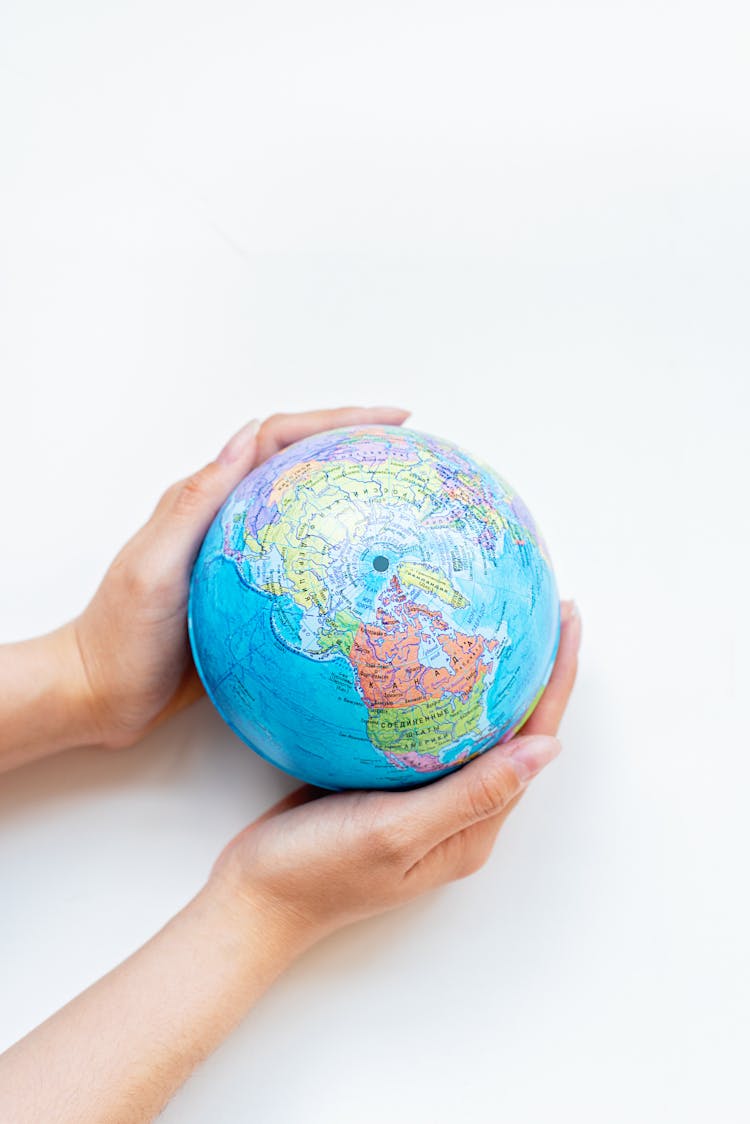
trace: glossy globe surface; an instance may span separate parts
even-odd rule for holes
[[[259,754],[300,779],[333,789],[413,787],[454,769],[497,742],[509,738],[532,711],[549,677],[559,638],[559,600],[547,550],[524,503],[494,470],[449,442],[413,430],[382,426],[333,430],[293,444],[252,471],[231,494],[209,529],[192,573],[188,626],[195,660],[208,693],[227,723]]]

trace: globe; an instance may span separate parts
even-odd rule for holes
[[[191,579],[188,620],[193,656],[207,693],[226,722],[256,753],[297,778],[328,789],[413,787],[453,771],[494,744],[510,738],[532,712],[549,677],[559,641],[559,599],[547,549],[524,502],[493,469],[448,441],[400,426],[338,428],[294,443],[253,470],[231,493],[211,525],[196,560]]]

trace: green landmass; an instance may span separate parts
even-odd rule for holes
[[[407,707],[370,709],[367,727],[368,737],[378,749],[393,754],[415,752],[421,754],[437,755],[448,745],[475,731],[482,715],[483,674],[478,679],[468,698],[463,700],[455,696],[432,699]]]
[[[351,613],[347,610],[339,610],[334,616],[320,636],[318,641],[321,651],[328,651],[337,647],[344,655],[348,657],[354,642],[355,637],[361,622]]]

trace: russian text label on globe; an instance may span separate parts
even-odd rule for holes
[[[208,694],[227,723],[257,753],[299,779],[331,789],[412,787],[450,772],[499,741],[509,739],[532,712],[549,677],[559,641],[559,600],[547,549],[520,497],[490,468],[447,441],[399,427],[338,428],[291,445],[255,469],[234,490],[211,525],[195,564],[190,589],[189,630],[195,661]]]

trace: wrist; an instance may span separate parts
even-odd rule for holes
[[[230,870],[223,867],[214,870],[195,901],[201,900],[201,905],[218,923],[229,940],[244,948],[257,938],[264,948],[277,957],[283,969],[322,936],[311,922],[281,898],[249,885],[246,879],[239,878]]]
[[[70,622],[41,639],[47,645],[47,657],[55,700],[55,710],[59,717],[61,737],[65,740],[65,748],[97,745],[103,740],[96,716],[96,699],[88,677],[77,637],[75,622]]]
[[[0,769],[7,769],[67,748],[95,744],[98,739],[92,718],[91,695],[72,626],[65,626],[44,636],[0,647],[0,677],[6,690],[0,733]]]

